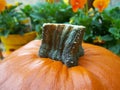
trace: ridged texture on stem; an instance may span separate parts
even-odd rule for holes
[[[51,24],[47,23],[49,24],[44,24],[43,29],[43,37],[42,44],[39,51],[39,56],[54,59],[54,60],[58,60],[62,62],[69,67],[78,65],[78,58],[84,54],[83,50],[81,45],[84,32],[85,28],[84,26],[80,26],[67,24]]]

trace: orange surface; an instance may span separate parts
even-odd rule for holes
[[[17,50],[4,59],[0,64],[0,90],[119,90],[120,88],[120,58],[111,52],[104,48],[96,46],[89,44],[82,43],[85,53],[85,55],[79,58],[79,65],[74,67],[69,68],[67,67],[59,61],[55,61],[51,59],[47,58],[42,58],[38,56],[38,52],[40,47],[40,40],[35,40],[21,48]]]

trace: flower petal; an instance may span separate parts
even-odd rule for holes
[[[70,3],[72,6],[73,11],[76,12],[80,7],[80,9],[84,8],[85,3],[86,5],[87,0],[70,0]]]
[[[101,12],[109,5],[110,1],[111,0],[96,0],[93,2],[93,6],[96,8],[98,8],[98,11]]]
[[[4,0],[0,0],[0,12],[3,11],[4,11],[6,5],[6,1]]]

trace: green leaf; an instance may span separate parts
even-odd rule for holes
[[[113,39],[113,37],[109,35],[105,35],[101,37],[103,39],[101,40],[108,41],[114,40]]]
[[[42,26],[38,24],[38,25],[35,26],[35,28],[36,32],[40,32],[41,30],[41,28]]]
[[[113,46],[108,49],[115,53],[118,54],[120,53],[120,44],[117,44]]]
[[[109,31],[114,37],[116,39],[120,39],[120,29],[119,29],[115,27],[111,28],[110,27]]]
[[[116,7],[110,10],[110,15],[111,13],[112,18],[116,19],[120,19],[120,7]]]

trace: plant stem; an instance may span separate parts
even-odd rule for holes
[[[79,57],[83,55],[84,53],[83,49],[81,45],[84,32],[85,28],[86,27],[81,26],[64,24],[44,24],[43,29],[43,37],[42,44],[39,51],[39,56],[41,57],[50,58],[55,60],[59,60],[60,61],[69,67],[75,66],[78,65],[78,61]]]

